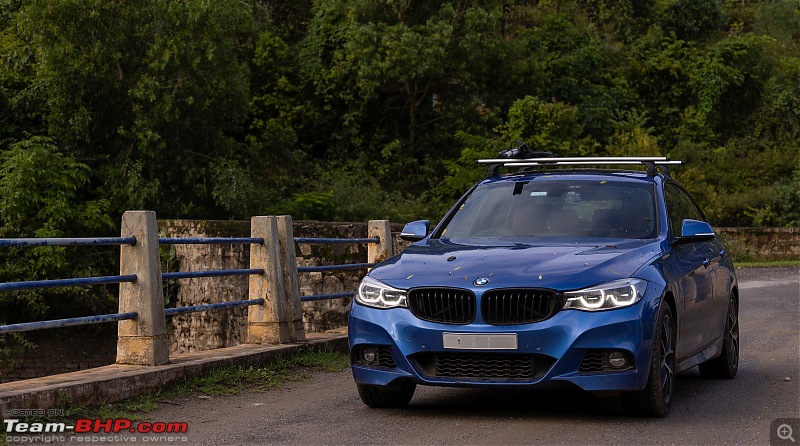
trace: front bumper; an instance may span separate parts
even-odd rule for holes
[[[576,386],[587,391],[621,391],[640,390],[645,387],[650,364],[655,320],[663,289],[651,283],[643,299],[637,304],[627,308],[597,312],[562,310],[549,319],[536,323],[506,326],[488,325],[478,321],[467,325],[451,325],[422,321],[413,316],[408,309],[400,308],[387,310],[373,309],[353,302],[349,320],[349,337],[352,369],[355,381],[360,384],[386,386],[408,381],[423,385],[462,387],[512,386],[518,387],[549,388]],[[515,358],[521,355],[532,358],[536,370],[527,378],[510,377],[442,376],[431,372],[431,358],[479,358],[484,357]],[[443,333],[473,333],[477,334],[512,333],[517,334],[517,350],[475,350],[444,348]],[[620,351],[633,360],[633,365],[621,371],[581,371],[579,367],[587,354],[599,351]],[[380,346],[391,359],[378,366],[366,365],[355,356],[364,346]]]

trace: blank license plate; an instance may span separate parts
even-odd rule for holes
[[[485,350],[517,350],[517,334],[482,334],[460,333],[443,333],[443,347],[446,349],[462,349]]]

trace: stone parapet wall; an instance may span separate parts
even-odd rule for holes
[[[743,261],[765,261],[800,260],[800,228],[739,227],[719,227],[714,230],[729,244],[734,260]]]
[[[172,354],[191,352],[238,345],[244,343],[247,337],[247,308],[238,308],[173,316],[168,327]],[[169,284],[165,297],[171,306],[178,307],[246,299],[248,295],[248,280],[246,276],[236,277],[185,279]],[[173,269],[184,271],[223,269],[240,269],[249,267],[249,245],[174,245]],[[250,237],[250,223],[245,221],[211,221],[161,220],[159,224],[159,234],[168,237]],[[315,266],[366,262],[367,248],[365,244],[297,244],[296,252],[298,266]],[[346,326],[351,297],[303,303],[303,319],[306,332],[322,332]],[[366,270],[299,273],[300,295],[308,295],[338,293],[354,291]],[[294,236],[314,238],[367,238],[367,223],[335,223],[312,221],[295,221],[293,225]],[[393,234],[394,253],[408,245]],[[170,263],[163,259],[171,255],[162,251],[162,263]],[[393,232],[399,232],[403,225],[394,225]]]
[[[247,341],[247,307],[236,308],[177,315],[168,317],[167,329],[170,343],[170,355],[239,345]],[[162,269],[174,271],[199,271],[249,268],[249,244],[177,245],[161,245]],[[170,281],[165,288],[165,300],[168,307],[177,307],[243,300],[248,298],[248,276],[233,276],[231,277],[195,278]],[[158,223],[160,236],[177,238],[250,237],[250,223],[245,221],[210,221],[162,220]]]
[[[27,337],[36,347],[32,349],[18,351],[0,363],[0,384],[15,381],[88,369],[113,364],[115,359],[117,340],[117,327],[113,324],[95,326],[59,328],[28,333]]]

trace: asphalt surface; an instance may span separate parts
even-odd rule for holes
[[[419,386],[408,408],[396,410],[370,409],[360,402],[349,370],[336,373],[316,373],[307,381],[295,383],[281,390],[222,397],[192,397],[166,404],[148,416],[154,421],[185,421],[189,422],[188,443],[180,441],[171,444],[225,445],[230,444],[282,444],[301,445],[332,444],[451,445],[560,444],[571,445],[594,444],[680,444],[724,445],[754,444],[799,445],[770,434],[775,428],[773,421],[780,418],[800,418],[800,268],[750,268],[737,270],[741,286],[740,323],[741,350],[739,374],[734,380],[703,380],[695,368],[679,375],[670,415],[661,419],[638,418],[625,415],[618,400],[596,397],[577,391],[490,391]],[[800,442],[800,425],[795,419],[791,438]]]

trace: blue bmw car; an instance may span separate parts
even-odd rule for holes
[[[489,176],[467,191],[432,231],[427,221],[407,223],[401,236],[416,243],[372,269],[359,285],[349,317],[349,339],[352,370],[361,400],[370,407],[400,407],[410,403],[417,385],[467,387],[579,388],[590,392],[619,393],[627,412],[650,416],[666,416],[673,398],[677,372],[698,366],[702,377],[731,379],[737,374],[739,350],[737,281],[730,253],[687,192],[669,176],[668,165],[680,163],[660,158],[532,158],[520,160],[484,160],[515,169],[502,175],[494,165]],[[645,164],[647,171],[585,168],[593,164]]]

